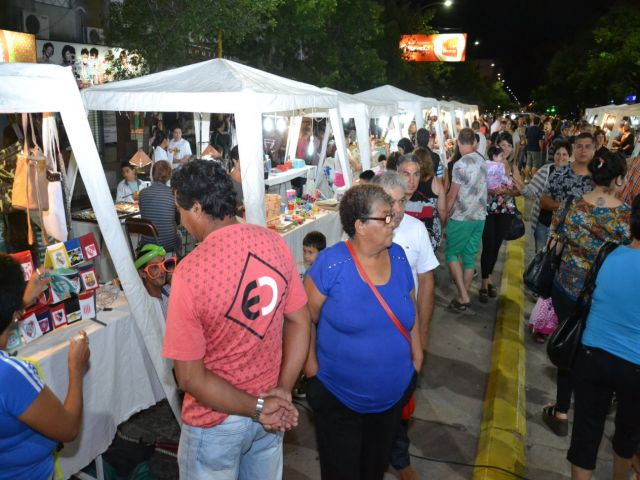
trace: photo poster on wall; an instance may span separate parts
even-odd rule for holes
[[[134,77],[143,73],[144,64],[136,54],[130,54],[126,49],[97,45],[41,40],[36,40],[37,62],[72,67],[79,88],[84,88],[126,78]]]

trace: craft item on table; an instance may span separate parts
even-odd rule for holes
[[[265,194],[265,208],[267,223],[271,222],[272,223],[279,217],[280,213],[281,196],[277,194]]]
[[[35,312],[36,317],[41,330],[44,335],[53,329],[51,321],[49,308],[43,308]]]
[[[20,328],[17,323],[9,328],[9,333],[8,333],[6,349],[7,351],[11,351],[16,349],[23,344],[22,339]]]
[[[52,269],[69,268],[71,265],[67,251],[64,243],[61,242],[51,245],[46,248],[45,259],[45,268]]]
[[[51,319],[51,323],[54,329],[56,329],[67,325],[66,313],[64,304],[61,303],[51,307],[50,311]]]
[[[303,168],[307,165],[306,164],[304,160],[297,159],[292,162],[292,167],[295,168]]]
[[[31,314],[19,322],[20,331],[22,334],[25,343],[29,343],[43,335],[39,324],[35,314]]]
[[[335,199],[328,199],[324,200],[320,200],[315,203],[316,206],[321,209],[334,211],[338,210],[339,206],[339,202]]]
[[[27,250],[15,253],[9,255],[20,263],[23,272],[24,280],[27,281],[29,280],[34,270],[34,264],[32,258],[31,251]]]
[[[287,202],[289,202],[294,201],[296,197],[296,190],[294,189],[288,189],[286,190],[286,194]]]
[[[76,296],[64,301],[65,312],[66,311],[67,324],[71,324],[83,319],[79,300]]]
[[[93,265],[85,267],[80,269],[79,275],[82,281],[83,288],[85,291],[89,291],[97,289],[99,285],[97,279],[95,269]]]
[[[78,238],[82,247],[84,259],[87,261],[92,259],[100,255],[100,250],[97,242],[93,233],[90,232]]]
[[[79,302],[80,311],[81,311],[82,320],[87,320],[95,318],[96,316],[95,298],[93,292],[86,293],[80,294],[78,298]]]
[[[512,183],[511,179],[506,175],[505,171],[505,167],[502,162],[492,161],[486,162],[487,170],[487,185],[489,190],[494,190],[502,186],[510,187]]]
[[[201,159],[205,159],[205,160],[217,158],[221,158],[222,154],[216,149],[212,146],[208,144],[202,151],[201,155]]]
[[[75,238],[67,241],[64,244],[68,254],[71,266],[75,266],[79,264],[84,262],[84,257],[80,243],[79,239]]]
[[[73,282],[73,277],[77,277],[78,271],[74,269],[64,268],[58,268],[60,269],[51,270],[45,272],[45,277],[52,279],[50,283],[52,298],[52,303],[56,303],[69,297],[73,294],[77,294],[80,290],[78,282]]]

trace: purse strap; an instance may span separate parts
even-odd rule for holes
[[[387,314],[394,325],[404,337],[407,342],[411,345],[411,338],[409,334],[388,305],[376,287],[371,281],[361,264],[358,258],[354,248],[350,240],[347,240],[345,243],[354,261],[357,270],[361,277],[367,284],[378,301]]]

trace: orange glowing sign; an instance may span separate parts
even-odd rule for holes
[[[17,62],[36,63],[36,52],[35,35],[22,33],[5,30],[0,30],[0,62]]]
[[[425,62],[464,62],[466,54],[466,46],[467,34],[439,34],[433,35],[415,34],[401,36],[399,47],[402,51],[402,57],[404,61]]]

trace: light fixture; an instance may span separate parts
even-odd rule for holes
[[[282,133],[286,130],[287,126],[287,123],[285,119],[283,118],[278,118],[276,122],[276,127],[279,132]]]
[[[447,0],[445,1],[444,1],[443,5],[446,7],[451,7],[453,4],[453,0]]]
[[[480,43],[477,39],[474,43],[475,46],[478,46]]]
[[[501,77],[501,73],[500,72],[496,74],[498,75],[496,76]]]
[[[263,123],[263,127],[265,131],[269,132],[273,131],[274,127],[274,122],[272,118],[270,117],[265,117]]]
[[[490,67],[491,65],[491,68],[493,68],[495,67],[495,63],[491,63]]]
[[[140,148],[130,159],[129,164],[138,168],[142,168],[152,163],[152,161],[146,153]]]

